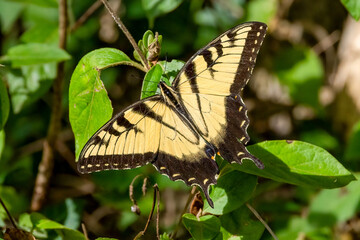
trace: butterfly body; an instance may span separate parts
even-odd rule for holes
[[[95,133],[84,147],[79,157],[78,168],[80,172],[84,173],[109,169],[126,169],[142,166],[148,163],[152,163],[160,173],[167,175],[172,180],[182,180],[188,185],[198,185],[203,191],[209,203],[213,207],[208,191],[210,185],[215,184],[219,169],[215,161],[216,152],[231,163],[241,163],[244,158],[250,159],[260,168],[264,167],[261,161],[247,151],[245,145],[249,140],[247,129],[249,121],[245,104],[239,94],[250,78],[260,46],[266,33],[266,25],[258,22],[249,22],[237,26],[221,35],[195,54],[184,66],[170,87],[163,82],[159,82],[160,94],[142,100],[130,106],[115,116]]]

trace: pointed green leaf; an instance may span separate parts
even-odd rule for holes
[[[164,71],[162,80],[164,81],[169,85],[171,85],[173,81],[176,77],[182,68],[184,66],[185,62],[178,60],[173,60],[170,62],[164,61],[160,61],[159,63],[162,67]]]
[[[257,183],[257,176],[247,174],[239,171],[235,171],[229,166],[223,169],[218,179],[217,184],[213,186],[211,191],[210,196],[214,203],[214,208],[210,207],[206,201],[204,208],[204,212],[206,212],[218,215],[224,214],[232,211],[238,208],[246,202],[252,195]]]
[[[195,240],[211,239],[217,235],[219,233],[220,229],[220,221],[216,216],[210,215],[206,215],[199,218],[191,214],[184,214],[182,217],[182,221],[187,230],[189,231],[193,238]]]
[[[249,239],[256,240],[260,239],[263,233],[265,228],[263,224],[259,221],[254,219],[253,215],[248,208],[244,205],[236,210],[221,216],[220,217],[221,224],[222,228],[221,231],[223,235],[228,235],[232,237],[239,237],[236,239]],[[223,237],[223,239],[229,239],[224,237]]]
[[[11,61],[13,67],[19,67],[25,65],[33,65],[46,63],[66,61],[65,60],[70,60],[71,56],[67,52],[61,49],[56,46],[46,44],[38,43],[29,43],[17,45],[9,49],[7,55],[7,59]]]
[[[136,66],[137,63],[133,62],[129,57],[120,50],[108,48],[104,48],[90,52],[81,59],[73,73],[70,84],[69,91],[69,118],[75,136],[76,154],[76,159],[77,159],[82,148],[91,136],[104,124],[112,117],[112,107],[105,88],[100,78],[101,70],[110,67],[118,65],[131,65]]]
[[[357,21],[360,19],[360,2],[357,0],[341,0],[342,3],[348,11],[353,18]]]
[[[147,73],[144,78],[141,93],[141,99],[154,95],[157,91],[158,93],[158,85],[161,79],[161,78],[163,71],[162,67],[158,64],[157,64],[151,68]]]
[[[344,186],[356,179],[346,168],[324,149],[308,143],[297,141],[291,141],[279,140],[277,141],[267,141],[252,145],[247,147],[250,152],[257,157],[264,163],[265,167],[264,169],[259,169],[249,160],[245,159],[242,165],[236,164],[231,164],[234,168],[242,171],[278,181],[303,186],[325,188],[335,188]]]

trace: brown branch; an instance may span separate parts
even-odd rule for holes
[[[277,236],[275,234],[269,226],[262,218],[260,215],[250,204],[246,203],[246,205],[248,208],[265,227],[273,238],[273,239],[278,240]]]
[[[33,193],[31,205],[31,211],[38,211],[42,206],[44,204],[47,193],[47,191],[52,173],[54,164],[54,151],[57,137],[61,127],[61,123],[62,87],[62,83],[65,75],[64,68],[64,62],[60,62],[57,66],[57,75],[54,81],[53,86],[53,96],[52,109],[51,116],[46,139],[44,142],[44,146],[42,158],[38,168],[38,172]],[[67,0],[59,0],[59,48],[64,49],[66,48],[67,26],[68,17],[67,14]]]
[[[80,26],[84,24],[87,20],[101,5],[102,4],[100,0],[97,1],[87,9],[87,11],[75,22],[71,28],[71,32],[73,32],[77,30]]]
[[[108,3],[107,0],[101,0],[118,26],[123,32],[126,36],[132,45],[135,50],[139,55],[147,71],[150,69],[149,65],[147,60],[139,48],[137,44],[132,36],[128,30],[120,19],[111,8]]]
[[[87,231],[86,227],[84,223],[81,223],[82,230],[85,238],[87,240],[89,240]]]

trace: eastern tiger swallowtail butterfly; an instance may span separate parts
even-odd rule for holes
[[[216,154],[220,155],[229,162],[241,164],[244,158],[251,159],[259,169],[264,167],[261,161],[247,151],[245,144],[250,140],[246,130],[249,124],[246,107],[239,94],[247,83],[252,73],[258,52],[266,33],[267,25],[259,22],[248,22],[232,28],[216,38],[190,58],[180,71],[170,87],[163,82],[158,83],[161,93],[136,102],[116,115],[96,132],[85,145],[80,154],[78,164],[78,170],[82,173],[113,169],[126,169],[139,167],[151,162],[159,172],[166,175],[172,180],[182,180],[188,185],[198,185],[204,193],[210,206],[213,207],[213,203],[209,196],[209,186],[216,183],[219,169],[215,160]]]

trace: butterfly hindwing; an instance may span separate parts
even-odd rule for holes
[[[246,130],[248,126],[249,120],[247,116],[247,110],[239,94],[248,81],[254,68],[256,57],[265,35],[266,31],[266,24],[255,22],[250,22],[238,26],[224,33],[200,50],[186,63],[173,83],[174,90],[178,91],[183,104],[187,111],[189,117],[197,127],[197,129],[204,138],[218,148],[221,155],[230,162],[236,162],[241,163],[242,158],[248,158],[253,160],[257,166],[263,167],[261,162],[246,150],[245,144],[250,140]]]

